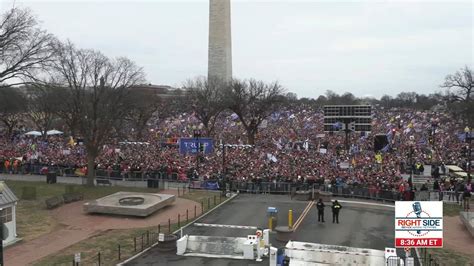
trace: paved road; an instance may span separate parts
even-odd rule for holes
[[[326,223],[317,223],[317,215],[315,206],[311,209],[308,215],[294,234],[294,240],[308,242],[348,246],[362,248],[368,248],[382,250],[386,247],[393,247],[394,239],[393,234],[394,230],[393,215],[393,210],[381,208],[373,208],[369,206],[358,206],[351,204],[342,204],[343,208],[341,211],[339,224],[333,224],[329,205],[326,211]],[[306,206],[307,202],[291,200],[287,195],[264,195],[242,194],[232,201],[203,218],[199,222],[203,223],[256,226],[263,228],[267,226],[266,210],[269,205],[279,209],[278,220],[278,225],[287,225],[288,210],[293,209],[295,222]],[[153,249],[127,265],[234,265],[256,265],[255,261],[223,260],[212,260],[203,258],[179,257],[173,254],[164,254]],[[244,237],[248,234],[252,234],[254,230],[226,229],[191,226],[184,230],[184,234],[196,235]],[[286,243],[278,243],[272,234],[271,242],[274,246],[281,247]],[[269,262],[262,262],[266,265]]]
[[[345,246],[383,250],[387,247],[394,247],[394,215],[393,211],[381,209],[368,208],[367,206],[350,206],[342,203],[343,208],[340,213],[339,220],[339,224],[332,223],[332,213],[328,205],[325,212],[325,223],[317,223],[317,212],[314,206],[309,214],[298,229],[295,236],[295,240],[306,242],[310,242]]]
[[[308,203],[305,201],[295,201],[290,199],[288,195],[250,194],[241,194],[235,199],[231,201],[223,207],[218,209],[208,216],[203,218],[198,222],[213,224],[240,225],[255,226],[262,228],[268,228],[267,208],[270,206],[278,208],[278,225],[288,225],[288,210],[293,209],[293,222],[299,217]],[[226,236],[245,237],[249,234],[254,234],[256,230],[228,229],[190,226],[183,233],[190,234],[217,236]]]

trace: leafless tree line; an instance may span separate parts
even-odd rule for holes
[[[155,95],[132,89],[146,80],[143,69],[126,57],[110,58],[95,50],[78,48],[70,42],[62,42],[42,29],[29,10],[14,8],[0,16],[0,120],[9,138],[13,131],[26,120],[32,122],[37,129],[45,134],[57,120],[66,125],[71,135],[83,137],[88,156],[89,184],[94,182],[94,162],[104,144],[115,138],[126,138],[130,133],[123,130],[132,127],[139,140],[152,116],[165,117],[174,113],[192,111],[204,127],[206,136],[214,136],[217,118],[224,112],[229,111],[236,114],[245,130],[249,144],[254,144],[259,129],[264,120],[283,105],[315,102],[311,99],[297,99],[296,95],[291,93],[284,94],[285,90],[278,82],[268,83],[252,79],[224,82],[203,77],[190,80],[184,84],[183,89],[175,91],[175,97],[162,99]],[[454,74],[447,76],[442,87],[447,88],[449,101],[455,110],[469,118],[474,114],[471,91],[473,87],[472,71],[467,66]],[[326,96],[320,96],[316,102],[336,104],[341,101],[347,104],[356,104],[360,100],[350,93],[339,96],[329,90]],[[405,93],[398,97],[400,101],[409,102],[420,95]],[[382,104],[394,102],[388,96],[378,101]]]
[[[187,83],[181,96],[164,99],[131,88],[145,82],[144,70],[125,57],[110,58],[95,50],[77,48],[70,42],[62,42],[40,28],[35,17],[27,9],[12,9],[3,15],[0,22],[0,51],[2,55],[0,63],[0,103],[1,121],[6,129],[8,137],[25,120],[31,121],[36,129],[45,134],[58,119],[68,128],[70,135],[83,137],[88,159],[88,182],[92,185],[94,181],[94,163],[104,144],[115,138],[126,138],[128,132],[123,133],[123,129],[132,128],[136,131],[136,138],[140,138],[151,117],[157,114],[162,117],[172,114],[175,110],[192,111],[203,124],[207,134],[212,137],[217,117],[225,110],[231,110],[237,114],[248,135],[248,142],[254,144],[259,124],[277,108],[283,88],[277,83],[268,84],[254,80],[234,80],[229,83],[198,78]],[[20,88],[15,86],[24,85]]]
[[[142,68],[126,57],[109,58],[98,51],[78,48],[69,42],[62,42],[39,27],[36,19],[29,10],[13,8],[4,14],[0,21],[0,80],[1,88],[0,97],[2,117],[1,119],[10,135],[13,129],[25,116],[34,123],[37,129],[46,134],[54,119],[60,118],[69,128],[72,135],[79,135],[84,139],[88,160],[89,184],[94,184],[94,162],[104,144],[117,135],[125,118],[132,118],[135,114],[143,115],[143,110],[136,110],[144,96],[140,99],[136,93],[132,99],[130,88],[144,82],[145,76]],[[24,85],[22,90],[12,87],[16,85]]]
[[[229,82],[225,82],[214,79],[208,79],[201,77],[187,82],[184,87],[186,94],[186,101],[194,113],[197,118],[203,125],[206,135],[213,136],[217,119],[223,111],[228,110],[236,114],[247,134],[248,143],[252,145],[255,144],[255,137],[262,122],[281,106],[285,89],[277,82],[269,83],[252,79],[248,80],[242,80],[234,79]]]

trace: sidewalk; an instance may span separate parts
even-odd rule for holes
[[[194,207],[199,205],[199,203],[187,199],[177,197],[175,203],[171,206],[158,211],[146,218],[125,217],[101,215],[91,215],[84,213],[83,208],[84,201],[74,202],[60,207],[49,212],[58,223],[64,227],[27,242],[21,242],[4,250],[5,265],[12,266],[22,266],[31,264],[46,256],[56,253],[72,245],[108,230],[119,229],[140,228],[154,226],[158,224],[166,224],[171,216],[174,220],[178,213],[185,218],[186,210],[190,210],[193,215]],[[159,192],[165,194],[172,194],[177,195],[177,190],[170,189]]]
[[[453,216],[451,217],[445,216],[443,221],[444,225],[444,240],[445,244],[444,247],[463,254],[470,256],[472,262],[474,260],[474,240],[468,231],[465,226],[460,220],[459,216]]]
[[[30,264],[50,254],[58,252],[66,247],[67,247],[101,232],[92,229],[80,228],[69,226],[68,227],[43,235],[33,240],[23,243],[18,244],[12,247],[8,248],[4,251],[5,265],[14,266],[22,266]]]

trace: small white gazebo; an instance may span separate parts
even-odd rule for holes
[[[3,233],[7,235],[7,236],[3,243],[4,247],[9,245],[17,241],[16,222],[16,206],[18,199],[15,195],[3,181],[0,181],[0,225],[4,225],[4,230],[8,231]]]

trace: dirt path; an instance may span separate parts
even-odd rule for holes
[[[14,246],[5,250],[5,265],[18,266],[27,265],[44,257],[50,254],[58,252],[66,247],[88,238],[98,233],[98,231],[70,226],[69,227],[58,230],[41,236],[33,240],[20,244]]]
[[[462,222],[458,216],[449,217],[445,216],[443,220],[444,226],[444,240],[445,244],[444,247],[464,254],[470,256],[472,261],[474,261],[474,253],[473,255],[474,247],[474,239],[467,230]]]
[[[30,264],[42,258],[60,251],[65,248],[109,229],[122,229],[148,227],[167,223],[169,218],[176,219],[178,213],[184,218],[188,209],[190,218],[194,216],[194,206],[198,206],[198,216],[200,213],[200,208],[199,204],[191,200],[181,198],[177,198],[174,204],[160,210],[146,218],[141,218],[114,216],[98,215],[90,215],[83,212],[83,207],[84,201],[77,202],[64,205],[52,211],[51,214],[54,218],[62,227],[54,231],[27,242],[20,243],[5,250],[4,256],[5,260],[5,265],[14,266],[22,266]],[[177,194],[175,190],[159,191],[163,194]]]

